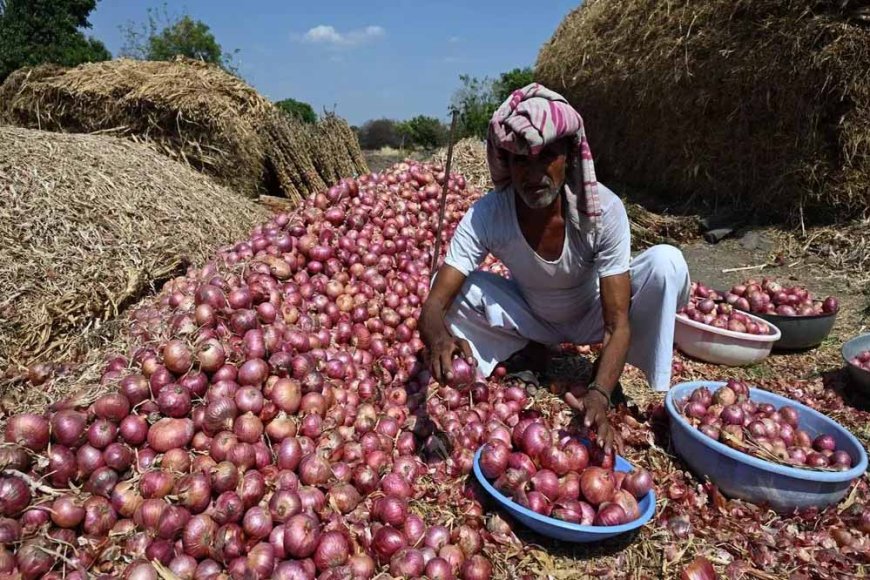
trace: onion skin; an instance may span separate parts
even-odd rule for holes
[[[680,572],[680,580],[714,580],[718,577],[715,570],[709,560],[702,556],[698,556],[687,566]]]

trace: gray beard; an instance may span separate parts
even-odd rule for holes
[[[552,204],[560,193],[561,188],[551,188],[547,194],[530,200],[523,191],[518,190],[517,192],[520,198],[527,207],[531,209],[542,209],[547,207]]]

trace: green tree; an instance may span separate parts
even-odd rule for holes
[[[534,82],[534,72],[531,67],[517,68],[501,74],[499,78],[493,82],[492,90],[496,103],[499,105],[509,98],[512,92]]]
[[[459,112],[458,127],[458,138],[472,137],[485,138],[489,122],[498,105],[495,100],[492,81],[488,78],[480,79],[466,75],[461,75],[460,79],[463,85],[453,96],[453,107]]]
[[[176,17],[170,16],[165,4],[162,13],[149,8],[147,22],[138,26],[131,22],[121,28],[125,41],[121,52],[122,56],[152,61],[170,60],[178,56],[182,56],[215,64],[234,74],[238,72],[232,57],[239,51],[226,52],[216,39],[207,24],[186,14]]]
[[[401,137],[397,129],[397,123],[393,120],[384,118],[380,119],[367,121],[359,130],[359,139],[361,148],[368,150],[375,150],[385,147],[391,147],[396,148],[401,145]]]
[[[448,135],[448,130],[441,121],[436,118],[422,115],[418,116],[398,124],[397,129],[400,135],[405,135],[407,139],[405,143],[429,149],[434,149],[446,143]]]
[[[487,133],[489,121],[495,111],[510,95],[513,91],[529,84],[534,81],[534,72],[529,66],[525,68],[517,68],[499,75],[497,79],[493,80],[487,77],[480,79],[466,75],[459,76],[463,86],[455,92],[453,98],[452,105],[459,113],[459,125],[458,132],[460,138],[469,137],[485,138]]]
[[[49,63],[65,66],[76,66],[85,62],[108,60],[112,57],[102,42],[85,36],[81,29],[90,28],[89,16],[96,6],[97,0],[0,0],[0,83],[15,70],[21,67]]]
[[[310,104],[290,98],[288,98],[277,102],[275,104],[278,108],[289,115],[297,118],[306,123],[316,123],[317,119],[317,116]]]

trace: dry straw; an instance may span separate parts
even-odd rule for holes
[[[264,194],[286,197],[295,202],[339,179],[368,171],[355,136],[345,122],[329,113],[315,126],[291,120],[246,83],[215,66],[183,58],[170,62],[137,61],[125,59],[82,65],[70,70],[48,65],[14,72],[0,88],[0,118],[9,124],[52,131],[103,133],[144,141],[157,150],[210,175],[220,183],[248,196]]]
[[[0,336],[0,370],[11,373],[36,360],[76,360],[89,336],[104,333],[104,326],[125,307],[153,289],[153,284],[184,272],[185,265],[204,262],[221,245],[243,238],[252,226],[267,219],[267,209],[214,183],[211,179],[139,144],[104,136],[61,134],[0,126]]]
[[[657,0],[589,0],[566,17],[550,41],[541,49],[536,66],[537,80],[564,94],[580,110],[588,124],[592,148],[604,176],[655,191],[672,199],[696,198],[733,204],[777,218],[790,217],[813,221],[857,214],[870,207],[870,25],[858,0],[710,0],[702,2],[673,2]]]

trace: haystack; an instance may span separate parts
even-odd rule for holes
[[[215,66],[183,58],[169,63],[121,59],[65,69],[50,65],[15,71],[0,88],[0,119],[8,124],[53,131],[113,134],[148,143],[157,150],[212,176],[220,183],[251,197],[261,194],[286,197],[295,202],[341,178],[368,171],[355,136],[344,121],[330,114],[314,126],[291,120],[246,83]]]
[[[211,179],[140,144],[105,136],[69,135],[0,126],[0,264],[0,376],[37,360],[77,358],[84,335],[97,332],[126,306],[151,290],[152,285],[183,272],[186,265],[202,262],[220,246],[241,238],[256,224],[266,219],[268,212],[258,204],[213,183]]]
[[[632,247],[639,249],[662,243],[678,243],[697,237],[700,231],[700,225],[696,216],[677,216],[657,214],[648,210],[641,205],[623,199],[630,221],[632,236]],[[485,145],[481,140],[468,138],[458,141],[454,146],[451,173],[458,173],[464,176],[468,184],[473,188],[485,192],[492,189],[493,185],[487,163]],[[446,163],[447,147],[435,151],[434,160],[442,165]],[[620,188],[615,186],[614,189],[621,194]]]
[[[602,175],[652,190],[668,198],[732,204],[768,217],[802,217],[808,222],[855,214],[870,208],[870,26],[870,12],[856,0],[707,0],[703,2],[662,2],[654,0],[589,0],[565,18],[550,41],[541,48],[536,67],[537,80],[564,94],[582,112],[588,126],[592,149]]]

